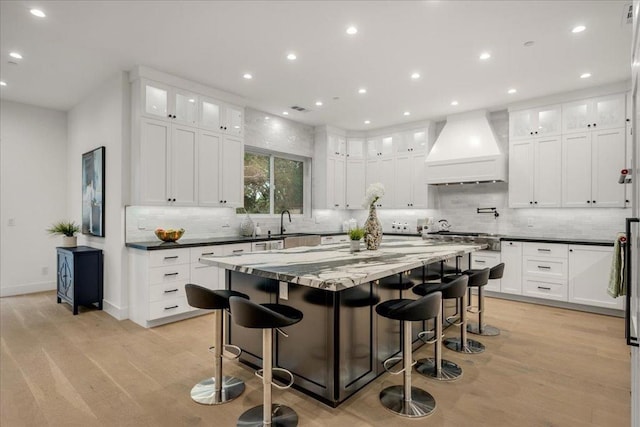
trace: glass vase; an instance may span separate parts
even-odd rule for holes
[[[367,219],[364,225],[365,235],[364,237],[366,246],[368,250],[376,250],[379,248],[382,238],[382,227],[377,215],[376,209],[374,204],[371,204],[369,210],[369,214]]]

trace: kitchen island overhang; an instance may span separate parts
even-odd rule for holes
[[[483,244],[454,244],[413,239],[398,241],[384,241],[378,250],[350,253],[348,244],[306,247],[221,257],[203,257],[202,261],[226,269],[226,287],[246,294],[256,303],[279,303],[289,305],[303,312],[304,316],[301,322],[285,329],[287,336],[275,333],[274,361],[277,366],[290,370],[295,376],[294,387],[332,407],[337,406],[385,371],[382,364],[385,359],[401,352],[401,322],[378,317],[375,312],[375,304],[393,298],[417,298],[404,284],[410,281],[416,283],[423,281],[427,274],[428,266],[453,258],[469,256],[473,252],[484,249]],[[261,331],[239,327],[231,320],[228,324],[228,340],[243,350],[240,360],[254,367],[262,367]],[[424,329],[424,322],[414,322],[414,349],[422,345],[416,334]]]

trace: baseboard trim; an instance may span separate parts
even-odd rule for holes
[[[0,288],[0,297],[6,297],[41,292],[53,290],[57,290],[57,285],[55,281],[50,281],[38,283],[26,284],[16,286],[12,286]]]
[[[103,299],[103,311],[104,311],[113,317],[118,320],[122,320],[129,319],[129,311],[128,307],[124,308],[118,306],[112,303],[105,299]]]

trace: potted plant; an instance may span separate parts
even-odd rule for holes
[[[47,232],[52,235],[63,235],[63,240],[62,247],[77,247],[77,236],[74,235],[80,231],[80,227],[73,221],[61,221],[54,223],[51,227],[47,229]]]
[[[350,239],[350,248],[352,252],[360,251],[360,240],[364,237],[365,233],[364,229],[360,227],[355,227],[350,230],[348,234]]]

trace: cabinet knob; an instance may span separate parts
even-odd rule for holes
[[[626,199],[625,202],[626,203],[630,203],[630,200]]]
[[[591,204],[590,200],[587,200],[588,205],[590,202]]]
[[[176,200],[177,199],[173,198],[172,201],[175,202]]]
[[[227,201],[226,200],[223,201],[226,205]]]
[[[594,200],[591,202],[594,204],[596,204],[596,201]]]
[[[170,202],[171,200],[172,199],[168,198],[167,201]]]
[[[536,136],[538,133],[538,131],[535,131]]]
[[[587,127],[591,127],[591,124],[588,124]]]
[[[530,135],[533,135],[533,131],[532,132],[531,130]]]
[[[595,123],[594,122],[593,127],[596,127],[598,125]]]
[[[220,126],[220,129],[223,130],[223,126]]]
[[[570,249],[569,252],[573,252],[573,249]]]
[[[531,204],[533,204],[533,201],[528,202]]]
[[[536,201],[534,201],[534,204],[538,204],[538,202]]]

